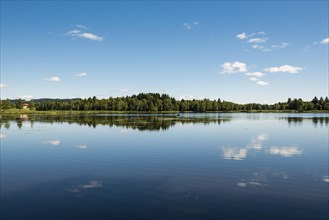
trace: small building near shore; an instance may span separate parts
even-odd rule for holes
[[[27,103],[23,103],[22,106],[23,109],[25,109],[29,108],[30,105]]]

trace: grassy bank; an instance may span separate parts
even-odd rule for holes
[[[31,115],[61,115],[82,114],[169,114],[188,113],[192,113],[194,112],[190,112],[186,111],[187,112],[171,111],[152,112],[128,111],[96,111],[98,110],[90,111],[71,111],[61,110],[39,111],[27,109],[11,109],[4,111],[0,111],[0,115],[26,114]],[[316,110],[310,111],[305,111],[301,112],[292,110],[279,110],[275,111],[271,110],[252,110],[250,111],[229,111],[207,112],[210,113],[329,113],[328,111],[320,111]]]
[[[17,109],[11,109],[4,111],[0,111],[0,115],[20,114],[42,115],[60,115],[79,114],[171,114],[180,113],[177,111],[172,111],[152,112],[144,112],[134,111],[136,112],[128,111],[100,111],[96,110],[86,111],[79,111],[59,110],[39,111],[36,110],[24,109],[19,110]]]

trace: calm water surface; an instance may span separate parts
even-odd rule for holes
[[[328,219],[329,196],[328,149],[329,114],[236,114],[191,114],[169,115],[105,115],[52,117],[48,116],[29,117],[25,115],[1,118],[1,219],[27,219],[31,220],[66,219],[313,219]]]

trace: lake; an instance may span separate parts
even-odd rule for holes
[[[27,219],[31,220],[66,219],[281,219],[328,219],[329,196],[328,149],[329,114],[239,113],[206,113],[200,114],[145,115],[110,115],[38,116],[18,115],[20,116],[1,117],[1,219]]]

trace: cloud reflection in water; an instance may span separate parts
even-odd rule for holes
[[[74,148],[77,148],[83,150],[87,149],[89,147],[85,144],[78,144],[74,145]]]
[[[223,155],[224,159],[228,159],[241,160],[245,159],[247,156],[247,149],[241,148],[239,149],[227,146],[222,148],[223,150]]]
[[[329,176],[324,176],[322,180],[324,182],[329,183]]]
[[[253,150],[261,151],[266,152],[272,155],[278,155],[282,157],[291,157],[302,154],[303,152],[299,147],[295,146],[288,146],[290,147],[282,146],[274,146],[268,147],[264,146],[264,142],[269,139],[269,135],[265,133],[262,133],[251,139],[251,142],[244,147],[237,147],[223,146],[222,149],[222,155],[223,159],[239,160],[243,160],[247,158],[248,154],[248,151]]]
[[[4,138],[8,137],[8,135],[1,133],[0,134],[0,139],[4,139]]]
[[[50,140],[41,142],[43,144],[47,144],[54,145],[55,146],[60,144],[62,142],[59,140]]]
[[[251,147],[257,150],[261,150],[263,146],[263,142],[267,140],[268,140],[268,134],[264,133],[261,133],[263,134],[259,134],[255,139],[254,137],[251,141],[251,144],[249,145],[253,146]]]
[[[284,157],[291,157],[293,156],[302,154],[302,150],[296,146],[287,147],[283,147],[273,146],[271,147],[270,148],[270,154],[274,155],[278,155]]]
[[[87,189],[101,188],[103,186],[103,182],[101,181],[92,180],[90,181],[86,184],[76,186],[72,186],[74,187],[68,189],[67,191],[70,192],[74,193],[78,193],[82,191],[89,190]]]
[[[242,160],[247,158],[248,150],[251,148],[255,150],[262,150],[263,146],[263,142],[267,140],[268,138],[268,134],[264,133],[262,133],[253,138],[252,138],[250,143],[245,147],[241,148],[236,148],[227,146],[222,147],[223,153],[223,158],[225,159]]]

